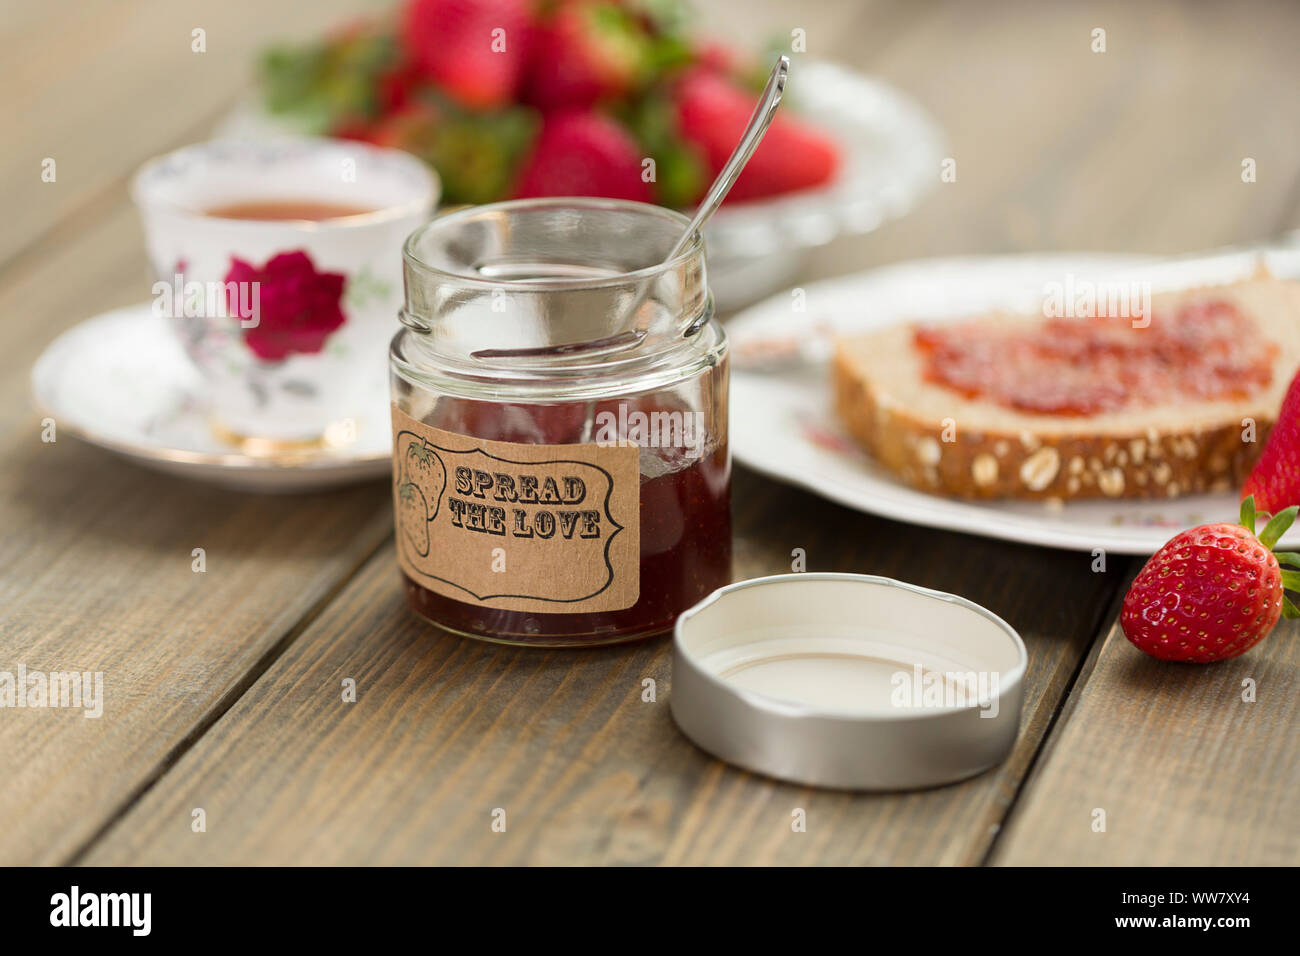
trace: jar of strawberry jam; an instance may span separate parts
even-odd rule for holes
[[[491,641],[540,646],[586,646],[633,640],[670,629],[677,615],[731,579],[730,462],[727,438],[728,368],[724,332],[714,319],[702,239],[696,234],[683,254],[663,262],[688,223],[679,213],[639,203],[583,198],[552,198],[485,205],[447,213],[411,235],[404,248],[406,295],[402,329],[390,347],[397,554],[408,600],[416,612],[451,632]]]

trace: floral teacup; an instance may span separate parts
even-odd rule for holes
[[[339,444],[354,440],[359,427],[389,428],[386,419],[372,413],[377,406],[386,416],[386,354],[402,301],[401,248],[406,235],[431,217],[439,192],[436,176],[419,160],[405,153],[357,143],[307,139],[286,139],[267,142],[217,141],[186,147],[148,162],[135,176],[132,193],[143,218],[146,244],[156,281],[153,287],[155,312],[175,319],[171,324],[208,384],[214,427],[232,440],[255,445],[320,441]],[[319,210],[312,218],[266,218],[273,215],[302,216],[294,207]],[[230,213],[236,207],[261,213]]]

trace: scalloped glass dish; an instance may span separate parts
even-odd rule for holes
[[[833,132],[843,146],[843,167],[835,181],[819,189],[722,207],[706,229],[709,260],[709,279],[719,311],[738,309],[790,284],[806,262],[809,251],[842,235],[867,233],[911,210],[927,191],[937,186],[946,140],[933,118],[908,96],[886,83],[831,62],[796,59],[791,71],[790,102],[802,117]],[[239,107],[214,130],[216,136],[259,138],[300,132],[278,117],[270,117],[251,101]]]

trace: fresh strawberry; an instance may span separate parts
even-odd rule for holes
[[[420,67],[424,76],[461,104],[475,108],[490,108],[505,105],[514,99],[526,58],[531,25],[528,0],[412,0],[404,11],[403,36],[411,57]]]
[[[1120,619],[1125,636],[1143,652],[1163,660],[1203,663],[1236,657],[1250,649],[1272,631],[1280,616],[1297,617],[1300,613],[1284,593],[1284,589],[1300,590],[1300,572],[1280,569],[1279,561],[1300,568],[1300,554],[1272,553],[1271,549],[1293,522],[1299,509],[1294,505],[1272,516],[1257,537],[1254,498],[1247,497],[1242,506],[1240,525],[1222,523],[1200,526],[1176,535],[1151,558],[1133,582],[1123,602]]]
[[[613,119],[598,113],[581,111],[560,111],[547,116],[531,155],[524,165],[515,193],[518,198],[549,196],[596,196],[650,202],[652,197],[649,184],[642,179],[642,155],[637,143],[626,130]]]
[[[822,132],[798,120],[778,114],[774,119],[763,141],[730,193],[729,200],[747,200],[814,187],[830,181],[839,166],[839,150],[835,143]],[[729,157],[749,120],[758,98],[709,69],[694,69],[682,78],[677,89],[678,128],[682,136],[700,147],[713,175],[718,173]]]
[[[703,69],[726,76],[738,74],[749,65],[734,49],[719,41],[711,38],[707,38],[697,42],[692,52],[695,62]]]
[[[644,23],[618,4],[599,0],[564,0],[550,18],[538,23],[530,48],[522,94],[525,101],[545,110],[572,107],[588,107],[601,100],[622,96],[636,89],[648,76],[650,65],[651,38]]]
[[[1242,492],[1243,496],[1253,496],[1260,507],[1266,510],[1275,511],[1300,502],[1300,372],[1289,385],[1276,422],[1258,461],[1246,481]]]
[[[407,60],[400,60],[376,77],[377,88],[375,93],[376,105],[380,116],[387,116],[406,107],[412,101],[414,94],[422,79],[420,68],[414,62]]]
[[[347,128],[339,132],[378,145],[402,149],[419,156],[438,171],[443,186],[442,199],[449,204],[476,204],[499,200],[508,193],[516,178],[519,166],[536,135],[537,123],[534,111],[521,107],[485,112],[469,112],[446,100],[439,101],[426,95],[373,124]]]

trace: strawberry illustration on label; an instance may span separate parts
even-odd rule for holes
[[[435,450],[414,436],[407,433],[401,436],[406,447],[398,449],[400,466],[397,470],[395,502],[399,527],[417,554],[427,557],[430,548],[429,525],[437,516],[446,486],[447,475],[445,466]]]
[[[408,481],[400,484],[397,489],[397,511],[398,525],[417,554],[427,557],[429,550],[428,520],[426,516],[427,502],[424,494],[416,484]]]
[[[424,492],[428,507],[426,519],[431,520],[436,517],[447,478],[446,469],[438,453],[424,443],[413,440],[407,447],[404,459],[407,480],[414,483]]]

